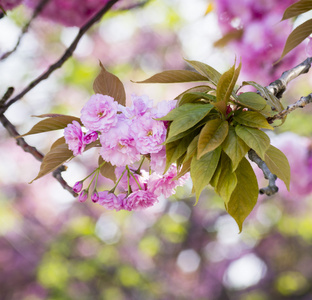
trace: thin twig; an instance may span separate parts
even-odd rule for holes
[[[260,194],[265,194],[269,196],[274,194],[278,192],[278,188],[275,184],[275,182],[277,178],[277,176],[271,173],[271,172],[263,160],[259,157],[255,151],[251,149],[248,153],[248,156],[251,161],[255,162],[262,171],[264,175],[265,179],[267,179],[269,180],[269,184],[267,187],[263,188],[262,187],[259,191]]]
[[[80,29],[77,35],[74,40],[61,57],[61,58],[49,67],[47,71],[46,71],[41,75],[33,81],[21,92],[9,101],[0,109],[0,115],[4,113],[10,106],[22,98],[26,94],[35,87],[42,81],[48,78],[52,73],[63,65],[72,55],[77,46],[78,43],[82,37],[90,28],[95,23],[100,20],[105,13],[119,0],[111,0],[100,10],[99,10],[97,14],[92,18],[84,25]]]
[[[267,119],[269,123],[271,123],[276,120],[285,118],[288,114],[298,108],[304,108],[307,104],[312,103],[312,93],[310,93],[310,94],[304,97],[302,97],[296,102],[292,104],[287,106],[287,108],[278,113],[272,117],[271,117]]]
[[[120,7],[122,8],[117,9],[117,11],[126,11],[135,9],[140,8],[144,6],[149,2],[152,0],[146,0],[141,2],[135,3],[134,4],[124,7]]]
[[[1,116],[0,114],[0,121],[11,136],[16,139],[16,141],[17,145],[21,147],[24,151],[25,152],[29,153],[36,159],[41,162],[45,156],[34,147],[30,146],[20,135],[17,131],[14,125],[2,114]],[[62,177],[61,172],[65,171],[67,169],[63,166],[61,166],[53,172],[53,176],[57,179],[64,189],[68,191],[74,196],[76,197],[77,195]]]
[[[41,0],[40,2],[34,11],[32,16],[22,29],[21,33],[14,48],[11,50],[5,53],[0,57],[0,61],[4,60],[10,56],[11,54],[15,52],[20,44],[23,37],[28,31],[29,28],[32,22],[40,13],[48,2],[50,0]]]
[[[285,91],[288,83],[292,80],[303,74],[307,73],[311,67],[312,61],[312,57],[310,57],[298,65],[293,68],[282,73],[282,76],[278,79],[273,82],[268,86],[266,88],[278,98],[280,99]]]

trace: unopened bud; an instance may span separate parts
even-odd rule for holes
[[[91,197],[91,199],[94,203],[98,202],[99,198],[99,197],[98,193],[95,189]]]
[[[78,199],[80,203],[81,201],[81,203],[86,201],[88,197],[88,191],[86,190],[84,190],[79,194]]]
[[[77,181],[73,187],[73,191],[76,193],[78,193],[82,190],[83,184],[83,182],[82,181],[78,181],[78,183]]]

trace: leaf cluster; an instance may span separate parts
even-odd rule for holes
[[[244,82],[244,85],[254,85],[264,97],[255,92],[249,92],[238,94],[235,86],[241,69],[241,64],[237,67],[233,66],[223,74],[203,63],[195,61],[186,61],[198,72],[186,71],[167,71],[159,73],[140,83],[167,83],[204,81],[207,85],[199,85],[189,89],[175,98],[179,101],[177,107],[160,120],[169,122],[167,137],[165,142],[166,148],[166,171],[175,162],[178,168],[177,179],[190,171],[197,203],[202,190],[210,184],[223,200],[227,211],[236,221],[241,231],[244,220],[250,213],[257,201],[259,189],[256,176],[249,162],[245,157],[249,150],[253,149],[263,161],[267,163],[269,168],[274,174],[278,174],[289,188],[289,165],[286,158],[282,152],[270,145],[270,139],[263,129],[273,130],[274,128],[268,123],[267,118],[273,115],[272,107],[275,113],[284,109],[277,98],[266,89],[253,82]]]

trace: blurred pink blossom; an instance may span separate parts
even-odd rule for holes
[[[166,147],[164,146],[163,145],[161,149],[159,152],[153,153],[150,154],[150,164],[151,170],[160,174],[161,174],[165,171],[166,161]]]
[[[5,10],[10,10],[21,4],[21,2],[24,0],[0,0],[0,6]]]

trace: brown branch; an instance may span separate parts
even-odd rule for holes
[[[278,192],[278,188],[275,184],[275,182],[277,178],[277,176],[271,173],[271,172],[265,163],[257,154],[252,148],[248,153],[248,156],[251,161],[255,162],[262,171],[264,175],[265,179],[267,179],[269,180],[269,184],[267,187],[263,188],[262,187],[259,191],[260,194],[265,194],[269,196],[274,194]]]
[[[111,0],[100,10],[84,25],[80,29],[77,35],[74,40],[61,57],[61,58],[49,67],[47,71],[46,71],[41,75],[33,81],[17,95],[6,103],[0,110],[0,115],[4,113],[10,106],[22,98],[26,94],[35,87],[42,81],[48,78],[52,73],[63,65],[72,55],[77,46],[78,43],[82,37],[92,26],[94,24],[101,19],[104,14],[119,0]]]
[[[32,16],[28,22],[26,23],[22,29],[21,33],[14,48],[11,50],[5,53],[0,57],[0,61],[4,60],[10,56],[11,54],[15,52],[20,44],[23,37],[28,31],[29,28],[32,22],[40,13],[48,2],[50,0],[41,0],[40,2],[34,11]]]
[[[140,8],[144,6],[149,2],[152,0],[146,0],[141,2],[139,2],[131,5],[125,6],[127,7],[122,7],[116,10],[119,11],[126,11],[135,9]]]
[[[1,116],[0,114],[0,121],[11,136],[16,139],[16,141],[17,145],[21,147],[24,151],[25,152],[29,153],[36,159],[41,162],[45,156],[34,147],[30,146],[25,140],[24,138],[20,137],[20,135],[17,131],[14,125],[2,114]],[[74,196],[76,197],[77,195],[62,177],[61,172],[65,171],[66,170],[65,166],[61,166],[53,172],[53,176],[57,179],[64,189],[68,191]]]

